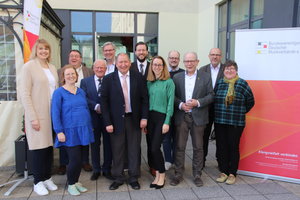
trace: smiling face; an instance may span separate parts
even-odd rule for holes
[[[197,58],[197,55],[193,53],[186,53],[184,57],[184,62],[183,60],[187,73],[190,75],[194,74],[197,68],[199,61]]]
[[[95,61],[95,62],[93,66],[93,70],[95,74],[98,78],[100,78],[104,77],[106,70],[107,69],[106,64],[104,60],[99,60]]]
[[[152,70],[154,74],[156,79],[158,79],[161,75],[164,67],[163,62],[160,58],[155,58],[152,62]]]
[[[120,71],[120,73],[124,75],[129,71],[131,64],[130,60],[127,54],[124,53],[120,53],[117,57],[116,64],[116,68],[117,66],[118,71]]]
[[[47,60],[49,58],[50,54],[50,50],[45,44],[41,44],[41,43],[37,45],[36,50],[36,55],[39,59],[43,60]]]
[[[180,57],[179,53],[175,51],[171,51],[168,56],[168,61],[169,65],[172,69],[176,69],[178,66],[180,61]]]
[[[69,55],[69,64],[76,68],[79,68],[80,67],[82,62],[82,58],[80,54],[76,51],[71,51]]]
[[[148,51],[146,45],[144,44],[140,44],[136,46],[135,54],[137,58],[140,62],[144,62],[148,55]]]
[[[77,81],[78,76],[75,69],[73,67],[69,67],[65,69],[64,72],[64,81],[66,85],[75,85],[75,84]]]
[[[110,44],[109,44],[103,47],[103,54],[104,58],[108,61],[113,62],[115,57],[115,51],[116,53],[114,46]]]
[[[233,66],[227,66],[229,67],[225,67],[224,72],[224,77],[229,80],[235,78],[237,74],[237,71],[235,67]]]

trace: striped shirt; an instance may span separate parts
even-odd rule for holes
[[[235,82],[235,98],[232,104],[229,104],[226,108],[225,102],[225,98],[227,94],[229,84],[224,82],[224,79],[220,79],[217,84],[215,98],[214,102],[215,112],[215,123],[231,125],[238,126],[245,126],[245,115],[254,105],[254,97],[250,87],[246,81],[240,78]]]

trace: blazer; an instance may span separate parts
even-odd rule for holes
[[[132,63],[131,64],[131,70],[133,70],[137,72],[139,72],[139,67],[137,65],[137,61],[136,61]],[[148,72],[150,64],[147,60],[147,65],[145,69],[145,72],[143,76],[146,81],[147,79]]]
[[[221,63],[220,66],[220,68],[217,76],[216,83],[214,87],[214,91],[215,91],[217,83],[220,79],[224,77],[224,64]],[[208,65],[203,66],[198,70],[201,72],[205,72],[209,74],[211,76],[210,64],[206,64]]]
[[[99,121],[98,121],[101,114],[98,114],[94,109],[96,105],[96,104],[100,104],[100,98],[102,98],[98,96],[98,92],[95,84],[94,75],[90,76],[81,80],[80,87],[81,88],[85,91],[86,95],[86,97],[92,120],[93,127],[99,127],[100,125]]]
[[[94,75],[94,73],[92,69],[87,67],[84,65],[82,65],[82,69],[83,75],[84,78],[88,77],[92,75]],[[59,82],[59,86],[62,86],[61,80],[62,76],[61,78],[62,74],[62,70],[60,70],[63,68],[60,68],[59,70],[58,68],[57,74],[58,72]]]
[[[52,129],[51,112],[50,107],[51,103],[51,99],[48,78],[44,72],[42,67],[37,58],[36,59],[30,60],[22,66],[20,93],[21,101],[25,111],[25,123],[26,133],[29,149],[32,150],[46,148],[53,145]],[[56,69],[54,65],[48,63],[49,68],[51,72],[55,79],[56,85],[56,89],[58,86],[58,77]],[[30,122],[34,120],[39,120],[40,126],[40,131],[35,131],[32,127]]]
[[[125,114],[125,103],[122,88],[117,70],[116,71],[105,76],[103,79],[101,90],[101,101],[102,114],[104,121],[105,126],[113,125],[114,129],[114,133],[119,134],[124,132],[125,128],[125,120],[124,122]],[[148,110],[149,106],[148,99],[148,93],[145,81],[140,73],[130,69],[129,82],[130,80],[130,100],[132,111],[133,124],[134,128],[140,128],[140,119],[148,119]]]
[[[208,106],[213,102],[214,94],[214,93],[211,82],[211,78],[209,74],[205,72],[201,72],[197,70],[196,80],[192,96],[192,98],[198,100],[200,104],[200,107],[194,107],[192,110],[192,115],[194,122],[197,126],[202,126],[207,124],[208,122]],[[179,106],[181,102],[186,102],[185,95],[185,72],[183,72],[176,74],[173,78],[173,79],[175,86],[175,121],[175,125],[179,125],[184,119],[185,111],[181,110],[179,110]]]

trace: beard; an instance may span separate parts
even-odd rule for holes
[[[146,57],[145,57],[142,59],[141,59],[137,57],[137,60],[142,63],[146,60]]]

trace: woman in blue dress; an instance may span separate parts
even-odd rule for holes
[[[81,192],[87,192],[86,188],[81,185],[78,181],[80,175],[82,163],[81,157],[82,151],[84,146],[88,145],[94,141],[91,119],[84,91],[74,85],[78,79],[78,75],[74,67],[70,65],[67,65],[62,68],[61,80],[63,85],[56,90],[53,95],[51,112],[54,129],[57,135],[54,146],[57,147],[65,146],[69,159],[69,163],[67,169],[68,191],[71,195],[80,195]]]

